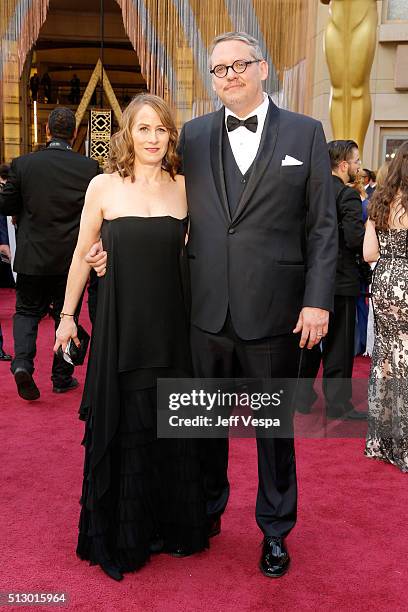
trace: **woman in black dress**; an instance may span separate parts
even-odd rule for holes
[[[64,348],[71,337],[76,342],[77,329],[72,317],[90,272],[85,257],[91,245],[101,238],[108,257],[106,274],[99,282],[97,312],[83,398],[80,413],[86,424],[84,441],[85,461],[77,553],[80,557],[100,566],[112,578],[120,580],[123,573],[141,568],[152,552],[164,551],[181,556],[203,550],[208,544],[197,447],[194,440],[158,440],[156,434],[156,378],[192,376],[189,350],[188,283],[185,243],[187,228],[187,209],[184,178],[176,174],[179,161],[176,152],[177,132],[168,107],[161,98],[143,93],[134,99],[123,113],[121,130],[113,137],[106,173],[93,179],[87,191],[78,240],[69,274],[61,322],[57,332],[54,350]]]

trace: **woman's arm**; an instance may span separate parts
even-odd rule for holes
[[[377,261],[380,255],[379,249],[379,245],[374,222],[370,219],[368,219],[366,225],[363,247],[363,256],[365,261],[370,263]]]
[[[79,234],[77,244],[73,256],[68,276],[64,302],[62,313],[73,316],[75,312],[89,275],[90,266],[84,259],[92,244],[98,241],[100,237],[100,231],[103,220],[103,211],[101,206],[102,198],[102,185],[105,181],[103,175],[99,175],[92,180],[88,187],[85,198],[85,202],[81,217]],[[77,330],[72,316],[67,316],[63,316],[56,333],[55,352],[61,345],[64,351],[70,338],[78,345]]]

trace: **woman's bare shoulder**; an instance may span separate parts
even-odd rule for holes
[[[121,180],[119,179],[121,178],[118,173],[119,172],[109,173],[105,173],[107,172],[96,175],[91,182],[96,184],[97,185],[105,185],[113,181]]]
[[[118,179],[120,180],[119,174],[116,171],[115,173],[109,174],[105,173],[96,175],[90,182],[87,190],[93,193],[98,193],[107,189],[118,181]]]
[[[104,208],[104,202],[109,201],[117,183],[118,179],[121,180],[118,174],[115,178],[114,174],[99,174],[90,181],[86,194],[86,200],[87,206],[93,206]]]

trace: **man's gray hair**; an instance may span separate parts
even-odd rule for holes
[[[254,59],[260,60],[264,59],[264,57],[261,49],[258,40],[245,32],[228,32],[219,35],[214,38],[210,46],[209,50],[210,62],[211,60],[211,56],[216,46],[217,45],[222,42],[234,40],[243,42],[247,44],[251,49]]]

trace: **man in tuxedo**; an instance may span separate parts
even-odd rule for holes
[[[256,39],[242,33],[228,33],[213,40],[210,61],[213,87],[224,105],[219,111],[190,121],[183,128],[180,139],[191,223],[188,251],[190,260],[192,299],[192,346],[195,374],[200,377],[297,378],[301,347],[312,348],[327,333],[329,312],[332,308],[337,249],[337,224],[327,148],[321,124],[313,119],[278,109],[261,87],[269,71]],[[297,492],[293,438],[257,438],[259,483],[256,507],[256,520],[265,538],[259,567],[266,577],[279,577],[286,572],[290,561],[284,540],[296,522]],[[228,501],[228,439],[202,440],[208,515],[215,534],[220,528],[220,517]]]
[[[69,109],[57,106],[49,115],[47,127],[48,143],[46,149],[14,159],[11,164],[9,179],[0,195],[0,214],[18,216],[17,242],[14,269],[17,273],[16,294],[16,310],[13,328],[15,354],[11,367],[19,395],[26,400],[39,399],[40,391],[32,378],[39,320],[47,314],[51,304],[56,326],[58,325],[64,298],[67,275],[77,239],[80,219],[86,190],[90,181],[100,171],[97,162],[74,152],[72,146],[76,133],[74,113]],[[72,376],[74,367],[54,356],[52,371],[53,392],[60,393],[76,388],[79,383]],[[75,313],[65,313],[71,316]]]
[[[184,125],[180,140],[191,224],[188,244],[192,297],[192,321],[191,338],[195,375],[204,378],[297,378],[301,348],[312,348],[327,333],[329,312],[332,308],[337,249],[337,222],[327,147],[321,124],[313,119],[278,109],[261,86],[269,71],[256,39],[244,33],[228,33],[214,39],[210,59],[213,87],[224,105],[219,111],[194,119]],[[284,539],[296,523],[297,497],[294,442],[293,438],[257,438],[259,483],[255,518],[264,536],[260,568],[267,577],[282,577],[290,564]],[[201,440],[209,530],[211,536],[220,532],[222,515],[229,497],[228,466],[228,439]],[[103,275],[106,258],[102,255],[86,258]]]

